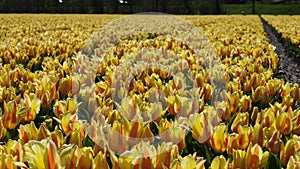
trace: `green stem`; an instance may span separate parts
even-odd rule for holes
[[[210,156],[208,144],[204,144],[205,153],[206,157],[208,163],[211,164],[211,156]]]

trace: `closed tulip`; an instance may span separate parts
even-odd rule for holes
[[[268,151],[264,152],[263,151],[261,147],[257,144],[256,143],[253,147],[251,143],[247,150],[245,157],[245,168],[248,169],[257,169],[257,168],[261,169],[266,165],[268,161],[269,153]]]
[[[199,113],[201,114],[196,114],[191,117],[192,121],[192,134],[193,138],[197,140],[200,143],[204,143],[208,141],[211,137],[213,134],[213,127],[211,123],[207,117],[208,116],[204,113]]]
[[[226,124],[222,123],[223,124],[218,125],[215,129],[213,134],[210,140],[210,144],[213,149],[217,152],[219,153],[223,153],[226,150],[228,141],[228,137],[227,128]]]

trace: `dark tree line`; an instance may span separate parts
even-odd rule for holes
[[[219,14],[224,12],[223,0],[0,0],[0,12],[5,13],[9,12],[16,13],[106,13],[110,14],[115,13],[128,13],[151,12],[161,12],[175,14]]]

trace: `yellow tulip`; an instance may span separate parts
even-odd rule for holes
[[[252,134],[251,128],[247,126],[241,127],[243,126],[239,126],[238,129],[238,133],[239,135],[238,140],[238,144],[240,149],[245,150],[248,146],[250,142],[250,137]]]
[[[259,123],[261,123],[261,118],[260,117],[261,113],[259,111],[258,107],[254,106],[256,107],[253,107],[252,114],[251,113],[251,118],[252,122]]]
[[[296,151],[295,144],[295,140],[293,139],[288,140],[285,144],[285,146],[282,146],[282,148],[280,152],[280,161],[282,166],[285,167],[286,167],[290,157],[294,156]]]
[[[184,126],[188,126],[188,123],[186,119],[184,118],[180,118],[177,120],[169,122],[168,120],[164,119],[162,119],[158,127],[160,138],[165,142],[171,142],[178,145],[179,150],[182,150],[185,146],[185,140],[184,138],[186,134],[186,128],[184,128]]]
[[[193,156],[189,154],[189,155],[184,157],[184,158],[179,159],[180,161],[180,168],[189,169],[203,169],[206,167],[204,166],[205,160],[201,159],[201,158],[196,160],[195,155],[193,155]]]
[[[231,129],[232,131],[237,133],[238,131],[238,127],[241,126],[248,126],[249,118],[248,112],[244,113],[237,113],[237,114],[231,126]]]
[[[261,101],[261,103],[265,104],[269,102],[269,96],[264,86],[258,86],[252,93],[251,97],[253,102],[255,103]]]
[[[71,115],[70,113],[66,113],[61,116],[61,120],[58,120],[58,121],[60,124],[62,130],[64,134],[68,135],[72,130],[72,125],[76,119],[77,118],[76,115]]]
[[[100,151],[93,160],[93,167],[91,168],[96,169],[97,169],[101,166],[102,169],[109,169],[109,166],[107,160],[105,151],[103,154],[101,151]]]
[[[286,168],[289,169],[299,169],[300,167],[300,161],[296,161],[292,155],[289,159],[288,163]]]
[[[293,133],[299,135],[300,135],[300,110],[297,110],[292,113],[293,115],[292,114],[293,119],[292,117],[293,129]]]
[[[1,120],[3,125],[6,129],[14,129],[19,123],[24,116],[27,111],[26,107],[19,110],[17,110],[17,103],[14,101],[7,102],[9,103],[4,102],[4,113]]]
[[[37,134],[38,136],[37,135],[38,140],[42,140],[45,139],[50,138],[51,134],[47,127],[46,127],[45,123],[42,123]]]
[[[59,85],[59,89],[58,87],[60,93],[63,95],[67,95],[71,90],[72,86],[72,81],[70,77],[66,77],[68,78],[64,78],[60,79]]]
[[[57,118],[61,118],[59,117],[66,112],[66,103],[63,101],[56,101],[53,107],[53,109],[54,113]]]
[[[0,116],[0,140],[3,140],[5,138],[7,130],[4,126],[2,122],[1,117]]]
[[[209,100],[211,98],[213,91],[212,86],[210,84],[206,83],[205,82],[200,92],[204,97],[203,97],[205,101]]]
[[[223,155],[219,156],[218,156],[214,158],[211,164],[210,168],[213,169],[227,169],[229,168],[228,164],[229,165],[227,160],[225,159]]]
[[[284,96],[282,100],[282,105],[285,105],[289,107],[293,107],[295,103],[295,101],[293,97],[288,94],[289,95]]]
[[[78,167],[76,168],[92,168],[93,162],[93,158],[94,154],[92,148],[90,147],[83,147],[81,150],[82,154],[78,162]]]
[[[25,101],[24,99],[25,103],[25,104],[28,109],[28,110],[25,115],[24,117],[24,121],[27,122],[29,122],[35,119],[36,115],[39,113],[41,104],[41,100],[35,97],[37,96],[33,95],[28,96],[26,93],[25,95]]]
[[[247,78],[243,84],[243,88],[245,92],[251,92],[251,84],[249,80]]]
[[[140,143],[136,145],[129,151],[123,152],[125,153],[120,154],[120,157],[118,158],[112,153],[113,168],[127,169],[134,168],[147,168],[151,169],[156,168],[156,150],[154,146],[149,144],[148,142],[140,142]]]
[[[50,93],[48,90],[43,93],[42,94],[40,100],[41,98],[42,103],[42,107],[45,108],[50,108],[51,106],[52,99],[51,98]]]
[[[263,130],[263,126],[260,124],[256,123],[252,129],[252,131],[251,140],[252,144],[257,144],[262,147],[264,146],[265,138],[264,140]]]
[[[231,155],[234,151],[235,149],[236,151],[239,147],[238,148],[238,143],[237,139],[238,141],[238,136],[240,136],[236,133],[232,133],[228,135],[227,151],[227,153]]]
[[[74,144],[78,146],[78,147],[82,147],[81,135],[80,131],[76,130],[72,130],[70,134],[70,137],[69,144]]]
[[[53,132],[51,132],[51,138],[55,144],[58,149],[62,147],[63,145],[64,143],[65,145],[66,138],[64,137],[62,131],[61,133],[61,129],[60,131],[57,126],[56,126]]]
[[[129,145],[128,142],[126,133],[128,130],[128,128],[125,128],[125,125],[117,121],[115,121],[112,125],[112,127],[109,127],[107,132],[108,138],[107,138],[109,149],[113,152],[120,154],[127,150]]]
[[[24,152],[25,154],[22,143],[18,141],[12,140],[8,140],[5,146],[5,150],[7,154],[10,154],[16,158],[15,160],[19,162],[24,162]]]
[[[246,160],[245,155],[246,157],[246,152],[242,150],[233,150],[233,156],[232,165],[231,163],[232,168],[236,168],[245,169]]]
[[[241,112],[249,112],[251,110],[252,106],[252,101],[250,97],[250,96],[243,95],[240,99],[241,108]]]
[[[0,168],[3,169],[17,169],[16,163],[14,159],[13,155],[9,154],[0,154]]]
[[[226,150],[228,141],[228,137],[227,128],[226,124],[222,123],[216,127],[214,132],[210,140],[210,144],[213,149],[217,152],[219,153],[223,153]]]
[[[227,94],[226,99],[229,104],[229,108],[231,113],[235,113],[237,111],[239,104],[240,98],[239,100],[240,94],[238,92],[234,92],[234,93],[230,95],[231,94]]]
[[[257,168],[261,169],[267,164],[269,156],[269,152],[268,151],[264,152],[263,151],[261,147],[257,144],[256,143],[253,147],[251,143],[248,148],[246,153],[245,158],[246,169],[257,169]]]
[[[196,114],[191,116],[192,122],[192,134],[193,138],[197,140],[200,143],[204,143],[208,141],[211,137],[213,133],[213,127],[210,122],[208,118],[207,120],[207,115],[204,113],[199,113],[201,114]]]
[[[269,127],[274,123],[276,119],[275,117],[275,113],[272,111],[270,110],[272,109],[268,109],[264,112],[263,113],[263,121],[262,123],[264,127]]]
[[[175,95],[171,95],[167,97],[168,112],[172,115],[176,115],[179,111],[181,107],[181,101],[180,96],[177,95],[173,96]]]
[[[277,131],[275,131],[270,139],[267,143],[268,143],[267,146],[270,151],[274,154],[276,154],[280,151],[283,144],[282,140],[279,137],[279,132]]]
[[[295,102],[300,100],[300,87],[297,86],[299,85],[296,85],[292,87],[290,93],[291,97],[293,98]]]
[[[277,118],[276,119],[276,127],[280,132],[281,134],[286,135],[287,135],[292,132],[293,126],[292,127],[292,122],[291,118],[288,113],[285,112],[281,112]]]
[[[37,140],[38,137],[37,136],[38,130],[35,125],[33,121],[30,124],[22,125],[21,124],[18,130],[19,132],[19,137],[22,141],[24,144],[28,142],[30,140]]]
[[[173,145],[170,141],[169,143],[163,142],[162,144],[158,145],[157,152],[157,157],[156,168],[158,169],[162,169],[164,165],[164,167],[170,168],[171,162],[172,161],[175,159],[177,159],[177,157],[179,154],[178,146],[177,145]]]
[[[29,142],[24,145],[25,153],[25,158],[27,161],[30,168],[37,169],[43,168],[48,169],[57,169],[62,168],[58,152],[56,147],[54,143],[50,140],[44,140],[40,141],[30,140]]]
[[[129,97],[125,97],[127,98],[122,99],[121,105],[123,114],[124,115],[126,119],[131,120],[135,117],[139,110],[137,108],[137,104],[136,106],[135,100]]]

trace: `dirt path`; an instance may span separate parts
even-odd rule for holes
[[[263,19],[262,22],[265,32],[266,32],[271,44],[275,46],[276,47],[275,51],[279,58],[279,75],[284,77],[288,82],[293,83],[298,83],[300,86],[300,63],[294,57],[290,57],[289,54],[288,48],[280,41],[272,31],[271,29]],[[300,102],[298,102],[296,106],[298,108],[300,108]]]

